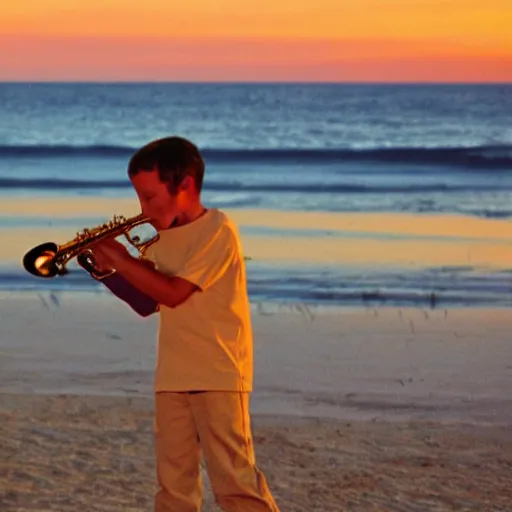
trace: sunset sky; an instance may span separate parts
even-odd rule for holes
[[[512,0],[188,0],[184,3],[171,0],[13,0],[0,3],[0,80],[191,81],[311,81],[406,82],[410,81],[473,82],[512,81]]]

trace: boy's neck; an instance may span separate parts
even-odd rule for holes
[[[174,227],[181,226],[188,224],[196,220],[206,213],[207,210],[200,202],[193,205],[187,210],[182,212],[177,216],[173,222],[170,227]]]

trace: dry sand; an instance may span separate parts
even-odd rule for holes
[[[282,511],[512,511],[512,342],[512,318],[508,310],[470,310],[428,311],[400,309],[378,310],[325,310],[310,308],[279,308],[254,305],[256,386],[252,403],[255,443],[259,465],[264,470]],[[157,318],[141,320],[125,306],[109,296],[69,293],[36,295],[10,293],[1,298],[0,448],[3,455],[0,468],[0,511],[150,511],[155,488],[152,429],[152,372]],[[211,493],[207,491],[204,511],[215,510]]]
[[[404,511],[509,511],[512,500],[512,443],[509,430],[503,428],[423,423],[340,422],[257,417],[252,421],[258,465],[265,473],[282,512]],[[80,397],[48,397],[1,395],[0,439],[3,457],[0,469],[0,508],[3,512],[20,511],[41,511],[74,512],[81,510],[118,512],[151,511],[155,482],[152,435],[151,399]],[[206,490],[203,511],[216,511],[207,478],[204,472]]]

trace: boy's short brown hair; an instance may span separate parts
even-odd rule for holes
[[[152,141],[141,148],[131,157],[128,167],[128,174],[130,178],[142,172],[157,170],[160,180],[167,184],[171,194],[175,194],[179,185],[186,176],[192,176],[196,188],[199,194],[202,189],[205,167],[203,159],[197,147],[187,139],[177,136],[170,136]]]

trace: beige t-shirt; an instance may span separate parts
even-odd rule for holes
[[[249,302],[247,288],[244,258],[237,228],[226,214],[217,209],[211,209],[191,223],[162,231],[159,240],[149,247],[144,257],[154,263],[157,270],[169,276],[178,276],[196,284],[200,289],[175,309],[161,305],[158,338],[157,362],[155,376],[155,391],[179,391],[202,390],[233,391],[252,391],[253,371],[253,344]]]

